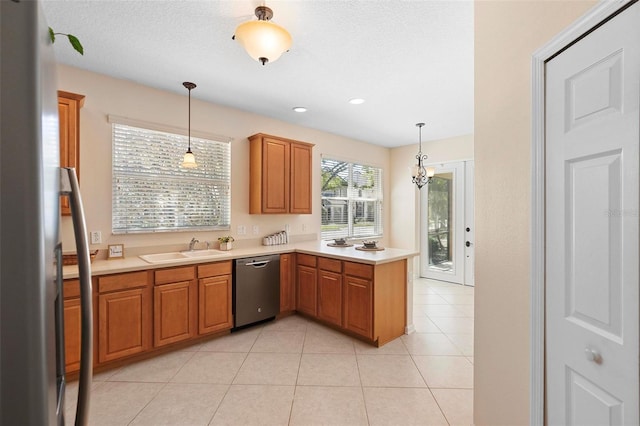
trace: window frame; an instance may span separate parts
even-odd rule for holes
[[[231,230],[231,138],[200,132],[191,131],[191,145],[200,166],[194,170],[180,167],[188,141],[187,130],[113,116],[109,116],[108,120],[112,127],[112,183],[111,226],[113,234],[127,234]],[[157,199],[162,199],[169,205],[164,207],[173,221],[167,220],[165,215],[153,210]],[[120,159],[131,153],[139,156],[136,163],[127,164]],[[141,226],[141,212],[150,212],[150,226]],[[130,212],[137,213],[137,220],[128,225]],[[123,200],[122,190],[136,194]],[[122,131],[129,131],[134,136],[122,138]],[[182,188],[198,188],[189,193]]]
[[[322,156],[320,169],[321,181],[321,215],[320,238],[323,240],[331,240],[335,238],[363,239],[382,238],[384,231],[384,205],[383,176],[384,172],[383,168],[378,166],[364,163],[341,159],[337,156]],[[325,165],[325,161],[345,164],[347,168],[346,180],[344,175],[341,177],[347,181],[346,195],[342,196],[325,196],[322,189],[323,169]],[[329,225],[324,223],[326,212],[325,208],[326,202],[342,203],[347,210],[346,214],[347,218],[340,231],[324,231],[323,227]],[[375,185],[372,190],[375,194],[372,196],[358,196],[358,187],[354,182],[354,168],[373,169],[375,176],[374,181]],[[362,207],[364,212],[366,203],[373,203],[374,211],[373,227],[374,229],[372,233],[356,233],[354,229],[358,228],[355,224],[359,216],[357,212],[359,208],[358,203],[365,203]]]

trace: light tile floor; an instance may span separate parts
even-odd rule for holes
[[[414,321],[416,333],[402,336],[379,349],[298,316],[293,316],[218,338],[178,351],[95,375],[90,410],[91,425],[437,425],[472,425],[473,377],[473,288],[418,278],[414,283]],[[66,407],[68,423],[74,418],[77,381],[68,385]]]

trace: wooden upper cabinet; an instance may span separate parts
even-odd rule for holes
[[[83,105],[85,96],[63,91],[58,91],[59,126],[60,140],[60,167],[75,167],[79,180],[80,158],[79,146],[80,138],[80,109]],[[70,215],[70,209],[68,197],[61,197],[61,215]]]
[[[312,199],[311,195],[312,191],[312,146],[305,144],[291,143],[290,194],[290,201],[289,212],[295,214],[312,214]]]
[[[255,214],[265,213],[270,214],[312,214],[312,152],[313,144],[273,136],[260,133],[249,137],[250,145],[250,213]]]

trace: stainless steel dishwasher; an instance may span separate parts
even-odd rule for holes
[[[280,290],[280,255],[269,255],[238,259],[234,261],[233,288],[234,324],[235,328],[265,320],[275,317],[279,312]]]

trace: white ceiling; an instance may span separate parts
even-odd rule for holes
[[[423,141],[473,133],[473,1],[389,0],[270,0],[265,3],[274,11],[273,22],[285,27],[293,37],[293,47],[277,61],[263,66],[251,59],[239,44],[231,39],[237,25],[254,17],[254,8],[264,2],[257,0],[44,0],[43,5],[48,24],[57,32],[71,33],[80,39],[85,49],[84,57],[77,54],[63,38],[56,39],[55,47],[57,59],[62,63],[186,95],[182,81],[192,81],[199,86],[191,92],[193,97],[387,147],[417,144],[418,132],[415,123],[424,121]],[[350,105],[347,100],[358,97],[367,100],[363,105]],[[294,106],[308,107],[306,114],[292,112]]]

